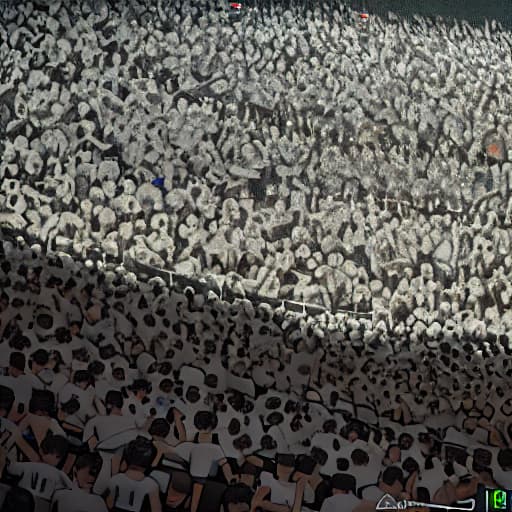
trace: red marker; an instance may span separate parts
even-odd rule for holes
[[[241,10],[242,6],[242,4],[240,3],[230,3],[230,6],[234,9]]]
[[[367,13],[360,13],[360,18],[365,20],[369,19],[369,14]]]

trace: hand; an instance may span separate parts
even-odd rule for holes
[[[253,510],[261,505],[264,500],[265,496],[271,491],[270,487],[266,486],[262,486],[257,489],[253,497],[251,504],[251,509],[254,509]]]

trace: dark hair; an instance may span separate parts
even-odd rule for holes
[[[5,410],[8,415],[12,408],[15,401],[15,395],[12,389],[2,385],[0,385],[0,409]]]
[[[403,473],[401,469],[395,466],[390,466],[385,469],[382,475],[382,482],[387,485],[391,485],[395,484],[398,480],[401,484],[403,481]]]
[[[158,436],[164,438],[168,436],[170,431],[170,423],[166,419],[162,418],[156,418],[151,424],[149,428],[148,433],[152,436]]]
[[[346,458],[341,457],[336,460],[337,467],[338,471],[339,471],[343,472],[348,470],[350,466],[350,461]]]
[[[295,465],[295,456],[292,454],[277,454],[276,457],[276,463],[287,467],[294,467]]]
[[[351,455],[351,459],[354,465],[361,466],[369,463],[369,456],[364,450],[357,448],[352,451]]]
[[[80,404],[78,400],[74,397],[72,398],[66,402],[61,404],[60,408],[65,414],[70,415],[75,414],[80,408]]]
[[[328,454],[326,451],[319,447],[315,446],[311,448],[311,456],[318,464],[322,466],[325,465],[328,460]]]
[[[312,457],[304,454],[298,456],[296,460],[295,471],[308,475],[312,474],[318,462]]]
[[[408,457],[402,462],[402,467],[406,472],[411,473],[419,470],[419,465],[417,461],[413,458],[412,457]]]
[[[356,487],[356,479],[352,475],[345,473],[338,473],[333,475],[331,479],[331,485],[333,489],[344,491],[352,491],[355,495]]]
[[[94,477],[98,476],[101,470],[103,462],[100,454],[96,452],[91,452],[80,455],[77,459],[74,465],[75,470],[79,471],[85,468],[89,468],[89,474]]]
[[[196,403],[200,400],[201,396],[199,392],[199,388],[195,386],[191,386],[187,389],[185,397],[188,402],[192,403]]]
[[[276,448],[277,444],[273,437],[267,434],[265,434],[260,440],[260,444],[262,449],[267,450],[271,450]]]
[[[144,379],[135,379],[132,384],[129,388],[132,392],[136,392],[140,390],[141,390],[145,391],[149,393],[151,391],[151,387],[152,387],[150,382]]]
[[[156,454],[156,449],[153,444],[152,441],[139,435],[136,439],[131,441],[126,447],[124,451],[124,459],[129,467],[134,466],[140,467],[146,470],[151,466]]]
[[[10,488],[5,497],[2,507],[2,512],[34,512],[35,508],[35,501],[31,492],[25,489],[18,487]]]
[[[211,430],[215,429],[218,423],[217,416],[213,413],[209,411],[198,411],[194,417],[194,426],[199,430]]]
[[[401,449],[405,449],[407,448],[404,442],[407,439],[411,445],[414,440],[414,439],[411,434],[407,433],[403,433],[399,436],[398,441],[398,443]]]
[[[223,504],[225,512],[228,512],[228,505],[231,504],[245,503],[250,505],[253,497],[253,492],[251,488],[246,485],[242,483],[236,483],[238,484],[231,485],[227,487],[224,493],[223,500]]]
[[[243,434],[243,435],[239,437],[233,441],[233,446],[235,449],[242,450],[250,448],[252,445],[252,441],[251,437],[247,434]]]
[[[21,352],[12,352],[9,358],[9,365],[14,368],[19,369],[17,370],[24,371],[25,369],[26,363],[26,359],[25,355]]]
[[[103,362],[99,361],[92,361],[88,366],[88,370],[91,374],[93,376],[97,376],[102,374],[105,370],[105,366]]]
[[[29,404],[29,413],[35,414],[38,412],[43,412],[49,415],[53,415],[55,411],[55,395],[51,391],[45,390],[34,390],[31,398]]]
[[[207,374],[205,378],[205,384],[207,387],[216,388],[218,383],[218,377],[214,374]]]
[[[236,418],[232,418],[228,426],[228,430],[229,434],[233,436],[239,434],[241,428],[240,421]]]
[[[124,402],[123,396],[121,392],[116,390],[111,390],[107,392],[105,399],[105,406],[108,414],[115,408],[122,409]]]
[[[87,382],[90,385],[94,385],[94,378],[88,370],[79,370],[77,371],[76,371],[73,377],[73,384],[78,384],[83,382]]]
[[[67,455],[69,444],[68,440],[64,437],[59,435],[52,435],[50,432],[43,440],[41,444],[41,452],[44,454],[52,454],[56,455],[61,460]]]
[[[504,448],[506,449],[502,449],[498,452],[497,459],[498,464],[504,469],[512,467],[512,448]]]
[[[35,362],[37,365],[41,366],[45,366],[49,361],[49,355],[47,351],[43,349],[37,349],[31,356],[31,361]]]

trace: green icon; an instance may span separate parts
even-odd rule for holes
[[[506,510],[507,495],[506,491],[498,490],[492,490],[490,493],[490,503],[492,511]]]

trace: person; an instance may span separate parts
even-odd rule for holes
[[[87,453],[78,457],[73,468],[73,477],[72,488],[58,491],[54,495],[52,501],[51,512],[107,512],[107,508],[104,500],[99,496],[92,493],[93,486],[100,472],[102,464],[102,457],[97,453]]]
[[[383,495],[388,494],[392,496],[396,499],[398,499],[403,490],[403,486],[404,476],[402,471],[400,468],[393,466],[389,466],[383,471],[382,475],[377,484],[367,486],[362,489],[361,496],[364,499],[370,501],[378,502]]]
[[[331,494],[330,482],[319,474],[320,466],[317,460],[311,456],[303,455],[297,458],[294,471],[291,476],[291,481],[298,482],[301,478],[305,477],[307,481],[304,493],[304,506],[315,511],[319,511],[324,501]]]
[[[51,391],[34,389],[32,397],[29,403],[29,412],[19,425],[20,430],[25,438],[35,450],[39,451],[43,440],[50,434],[59,435],[65,438],[65,433],[57,421],[53,416],[55,409],[55,396]]]
[[[265,510],[280,512],[287,512],[301,507],[307,480],[305,476],[298,479],[296,483],[289,481],[293,472],[295,463],[295,457],[291,454],[278,454],[276,457],[276,466],[275,475],[264,470],[260,475],[260,485],[255,494],[253,500],[253,506],[255,500],[259,507]]]
[[[249,512],[254,492],[250,487],[242,483],[236,483],[238,484],[231,485],[226,488],[223,498],[223,504],[224,512]]]
[[[5,452],[8,458],[12,451],[16,447],[32,462],[37,462],[41,460],[38,454],[27,442],[23,437],[19,428],[7,418],[15,402],[15,396],[13,390],[5,386],[0,385],[0,446]]]
[[[61,436],[55,436],[49,433],[41,444],[41,456],[42,462],[15,462],[8,465],[6,469],[7,474],[11,476],[19,478],[18,487],[31,491],[34,496],[45,500],[50,501],[54,493],[58,490],[72,487],[72,483],[65,473],[57,467],[64,462],[68,449],[68,444],[67,439]]]
[[[97,449],[102,456],[104,461],[101,473],[98,478],[94,489],[97,494],[103,494],[106,490],[110,477],[118,473],[125,444],[137,436],[137,431],[134,417],[132,415],[128,416],[123,416],[122,411],[124,401],[122,393],[116,390],[112,390],[107,393],[105,400],[106,415],[99,415],[89,420],[85,426],[83,433],[82,441],[88,445],[91,450]]]
[[[2,505],[2,512],[34,512],[35,508],[35,501],[31,492],[25,489],[18,487],[11,487],[6,495]]]
[[[337,473],[331,478],[332,496],[326,499],[321,507],[320,512],[338,512],[342,510],[344,512],[369,512],[375,510],[375,503],[359,499],[355,495],[356,482],[354,476],[344,473]]]
[[[149,506],[150,512],[161,512],[162,508],[159,494],[160,488],[155,480],[144,474],[150,468],[155,456],[156,451],[151,441],[140,436],[128,443],[123,455],[125,471],[117,474],[111,479],[108,487],[107,504],[109,509],[114,512],[141,512]]]
[[[156,480],[160,485],[162,508],[162,512],[189,512],[191,505],[193,482],[191,477],[186,471],[175,470],[169,471],[169,468],[159,468],[152,471],[150,476]]]

